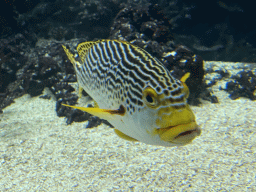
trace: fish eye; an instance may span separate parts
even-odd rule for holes
[[[149,103],[153,103],[154,100],[153,99],[151,95],[147,95],[146,98],[146,99]]]
[[[157,97],[158,96],[156,92],[153,88],[149,87],[147,87],[143,92],[143,99],[147,106],[151,107],[152,108],[156,107],[158,106],[158,102]]]

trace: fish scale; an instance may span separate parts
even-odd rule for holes
[[[75,69],[79,85],[95,100],[100,109],[92,109],[80,107],[70,106],[69,107],[77,108],[98,116],[107,120],[114,125],[116,134],[124,139],[140,141],[150,144],[168,146],[185,144],[187,140],[195,137],[199,133],[199,129],[195,122],[195,118],[187,103],[188,89],[184,82],[175,79],[159,60],[153,57],[146,51],[125,41],[111,40],[101,40],[97,41],[80,43],[77,47],[80,61],[64,46],[63,47],[67,55]],[[175,145],[173,141],[179,141]]]

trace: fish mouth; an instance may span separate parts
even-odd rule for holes
[[[175,126],[171,126],[164,128],[162,128],[158,129],[158,133],[161,140],[166,141],[172,143],[183,145],[190,143],[195,137],[200,135],[201,134],[201,130],[199,126],[195,123],[197,122],[189,122],[191,123],[177,125]]]

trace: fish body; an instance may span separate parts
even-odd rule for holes
[[[64,45],[63,47],[76,72],[78,83],[93,99],[97,104],[99,108],[88,108],[65,105],[71,107],[82,110],[107,120],[115,127],[115,133],[122,138],[133,141],[138,141],[153,145],[169,146],[184,145],[192,141],[201,131],[195,121],[195,117],[187,102],[189,91],[185,83],[173,77],[160,61],[141,48],[124,41],[112,40],[100,40],[80,43],[77,47],[77,51],[79,56],[77,59]],[[184,82],[188,77],[183,77]]]

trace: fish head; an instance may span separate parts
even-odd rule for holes
[[[181,82],[182,86],[182,90],[177,98],[165,93],[158,93],[155,88],[148,86],[143,91],[143,100],[145,104],[144,112],[147,111],[145,115],[149,117],[146,124],[149,127],[144,127],[152,137],[158,137],[161,141],[161,145],[165,145],[169,146],[174,145],[184,145],[190,143],[195,137],[200,135],[201,131],[199,127],[196,122],[194,113],[189,106],[186,101],[189,94],[189,90],[185,83]]]

